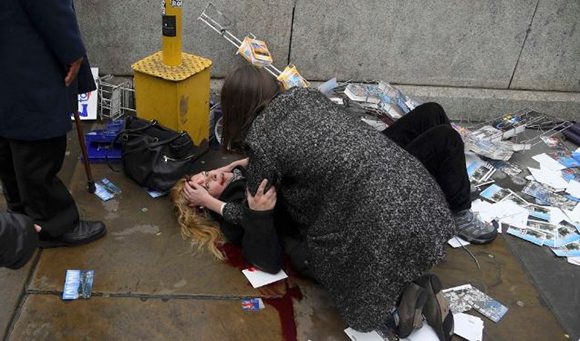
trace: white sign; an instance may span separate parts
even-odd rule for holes
[[[95,120],[97,117],[97,110],[98,88],[98,83],[96,83],[97,88],[95,91],[83,94],[78,94],[78,106],[79,116],[81,120]],[[95,81],[98,77],[98,67],[91,67],[91,72]],[[74,120],[74,115],[70,118]]]

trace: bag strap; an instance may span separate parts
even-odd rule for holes
[[[115,137],[110,144],[105,154],[105,158],[110,169],[115,172],[120,172],[120,170],[115,169],[112,165],[108,157],[108,150],[109,150],[114,147],[115,144],[123,134],[134,133],[140,132],[145,130],[158,124],[158,120],[152,119],[148,124],[144,126],[139,128],[129,129],[124,129],[115,136]]]
[[[128,154],[141,151],[150,148],[154,148],[159,146],[168,144],[172,142],[185,135],[187,133],[182,133],[178,135],[177,135],[166,140],[161,141],[157,141],[141,148],[134,149],[129,152],[125,152],[125,155]]]

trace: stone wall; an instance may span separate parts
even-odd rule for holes
[[[513,90],[526,90],[522,97],[542,91],[541,101],[551,96],[542,92],[559,92],[556,103],[569,102],[563,112],[567,117],[578,118],[580,110],[580,19],[580,0],[483,0],[471,1],[449,0],[378,0],[356,1],[326,0],[236,1],[214,0],[214,5],[232,20],[231,31],[240,38],[250,32],[267,42],[274,57],[275,65],[281,68],[292,62],[308,80],[321,81],[334,77],[340,80],[384,80],[413,89],[427,87],[418,93],[453,93],[452,89]],[[161,0],[77,0],[76,5],[80,24],[92,63],[101,68],[101,74],[130,75],[132,63],[159,50],[161,45]],[[236,49],[197,18],[208,2],[197,0],[183,0],[183,51],[213,59],[212,76],[221,79],[237,62]]]

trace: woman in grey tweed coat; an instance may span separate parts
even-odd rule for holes
[[[443,194],[437,184],[419,161],[374,129],[365,125],[316,90],[295,88],[279,94],[263,84],[275,82],[268,76],[250,66],[238,69],[227,78],[222,89],[222,108],[224,115],[224,144],[231,149],[244,149],[250,159],[247,169],[247,179],[250,192],[255,193],[262,179],[267,178],[277,188],[278,204],[285,205],[292,218],[298,223],[307,245],[309,265],[314,276],[328,291],[347,324],[360,331],[369,331],[384,326],[392,309],[405,286],[419,277],[444,257],[446,241],[454,235],[455,225]],[[230,220],[240,219],[243,211],[239,206],[228,204],[223,209],[224,218]]]

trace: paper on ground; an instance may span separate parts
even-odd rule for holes
[[[280,280],[284,279],[288,277],[286,273],[282,270],[276,274],[270,274],[259,270],[254,268],[249,268],[242,271],[253,287],[253,288],[257,288]]]
[[[540,169],[544,170],[545,169],[555,171],[559,171],[565,169],[566,167],[546,154],[542,153],[534,156],[531,158],[533,159],[540,163]]]
[[[472,341],[481,341],[483,333],[484,323],[482,319],[478,317],[463,313],[454,314],[454,333],[459,336],[465,339]]]
[[[402,338],[399,340],[404,341],[439,341],[439,340],[435,332],[432,327],[427,324],[425,320],[422,327],[413,331],[407,338]]]
[[[573,180],[572,180],[568,183],[568,187],[566,188],[566,192],[570,194],[575,197],[580,198],[580,182]]]
[[[470,243],[457,236],[455,236],[449,240],[448,243],[451,247],[456,248],[458,248],[462,246],[470,245]]]
[[[561,222],[563,220],[569,220],[569,218],[560,208],[551,206],[544,207],[550,211],[550,223],[553,224],[557,224]]]
[[[567,257],[567,259],[568,263],[576,265],[580,265],[580,257]]]
[[[495,217],[492,204],[486,201],[483,201],[479,199],[478,199],[472,202],[472,208],[471,208],[473,212],[477,212],[482,220],[486,222],[491,222]]]
[[[580,204],[577,204],[573,210],[571,211],[566,211],[567,216],[573,221],[577,223],[580,223]]]
[[[375,331],[373,331],[365,333],[357,331],[349,327],[349,328],[345,329],[344,331],[351,340],[356,341],[383,341],[384,339]]]
[[[554,189],[558,190],[562,190],[568,188],[568,184],[563,178],[560,171],[555,171],[543,169],[536,169],[528,167],[529,171],[536,181],[547,185]]]

